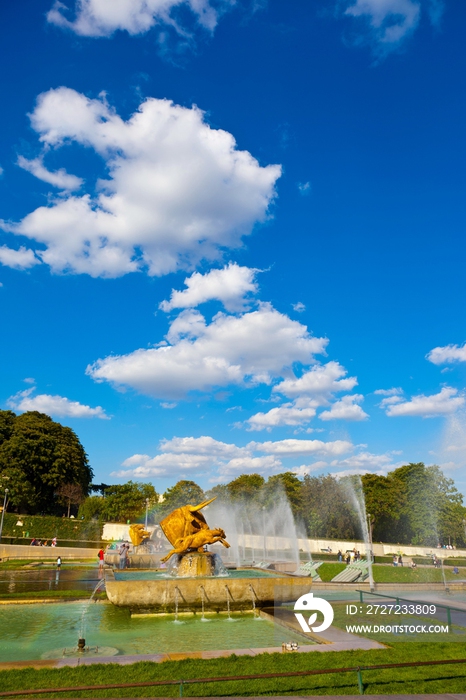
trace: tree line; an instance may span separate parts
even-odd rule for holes
[[[218,485],[206,492],[194,481],[182,480],[165,491],[160,498],[153,485],[131,482],[116,485],[92,484],[93,473],[82,445],[73,430],[54,421],[47,415],[34,411],[16,415],[13,411],[0,411],[0,494],[8,487],[8,511],[26,514],[75,515],[87,521],[94,520],[120,522],[143,520],[147,509],[150,522],[156,523],[177,507],[190,503],[194,504],[214,496],[227,507],[229,502],[235,502],[246,510],[271,509],[280,491],[285,493],[295,520],[309,537],[324,538],[361,539],[362,533],[354,498],[354,492],[363,491],[373,541],[435,546],[439,543],[465,547],[466,509],[452,479],[447,478],[438,466],[426,466],[422,463],[411,463],[394,470],[385,476],[369,473],[358,477],[352,476],[337,478],[331,475],[305,476],[301,479],[291,472],[271,476],[267,479],[258,474],[241,475],[227,484]]]

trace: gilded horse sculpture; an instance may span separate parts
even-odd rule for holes
[[[173,554],[182,554],[191,550],[196,550],[203,553],[205,545],[213,544],[219,542],[227,548],[231,547],[225,539],[226,536],[224,531],[220,528],[216,528],[214,529],[203,529],[196,533],[179,539],[175,542],[174,547],[161,561],[164,562],[168,560]]]

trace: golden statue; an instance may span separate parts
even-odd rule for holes
[[[215,500],[215,497],[196,506],[188,505],[176,509],[160,522],[160,526],[173,548],[161,561],[166,561],[175,553],[181,554],[194,549],[201,553],[205,545],[221,542],[227,548],[231,546],[225,540],[225,532],[219,528],[211,530],[208,525],[203,515],[200,510]]]
[[[174,547],[161,561],[165,563],[174,553],[181,554],[185,553],[195,548],[198,552],[203,552],[205,545],[213,544],[219,542],[227,548],[231,547],[225,539],[225,532],[220,528],[214,529],[203,529],[194,534],[179,539],[175,542]]]
[[[134,546],[139,546],[146,539],[151,537],[151,533],[144,529],[144,525],[140,524],[132,524],[129,528],[129,532],[130,538]]]

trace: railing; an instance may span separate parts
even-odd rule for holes
[[[276,678],[299,677],[356,672],[357,676],[358,689],[360,694],[364,694],[364,686],[362,676],[362,671],[381,670],[395,668],[461,664],[466,663],[466,659],[407,662],[327,669],[277,673],[255,674],[236,676],[226,676],[190,679],[167,680],[112,684],[79,686],[59,687],[43,689],[31,689],[0,692],[0,697],[8,697],[54,693],[106,690],[166,686],[179,686],[179,696],[183,697],[183,689],[185,685],[192,684],[235,681],[255,680]]]
[[[428,605],[434,604],[438,608],[445,608],[447,615],[447,622],[450,627],[452,624],[451,615],[451,611],[459,612],[466,615],[466,609],[438,603],[438,602],[415,600],[398,596],[394,596],[381,593],[376,593],[369,591],[357,590],[361,604],[362,604],[364,595],[368,595],[377,596],[382,598],[395,600],[397,605],[399,605],[399,600],[408,602],[412,604],[416,603]]]

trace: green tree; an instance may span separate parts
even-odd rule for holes
[[[54,421],[47,415],[34,411],[17,416],[12,411],[0,411],[0,477],[8,481],[10,504],[18,511],[29,513],[54,513],[57,509],[57,502],[54,494],[62,484],[75,484],[81,487],[83,494],[87,494],[93,474],[83,447],[73,430]]]
[[[201,487],[191,480],[179,480],[174,486],[167,489],[163,495],[164,499],[160,509],[160,517],[163,517],[177,508],[187,505],[197,505],[207,498]]]
[[[261,502],[263,495],[262,491],[265,484],[265,480],[260,474],[244,474],[227,484],[228,492],[231,499],[235,501],[241,501],[252,504]]]
[[[348,539],[355,539],[359,536],[359,528],[357,524],[357,517],[348,492],[336,478],[330,475],[312,476],[306,475],[303,480],[302,492],[303,500],[303,519],[309,536]]]
[[[386,541],[387,535],[395,526],[404,511],[406,507],[406,494],[403,490],[400,481],[395,478],[390,474],[383,476],[371,473],[367,473],[361,477],[366,505],[366,512],[370,515],[371,531],[371,536],[373,540],[380,541]]]
[[[462,505],[462,496],[455,487],[453,480],[447,478],[439,467],[435,465],[427,467],[422,463],[410,463],[391,472],[390,476],[397,481],[400,489],[406,496],[405,504],[401,511],[400,517],[393,530],[392,541],[430,546],[436,546],[438,542],[448,543],[448,537],[452,538],[454,543],[463,541],[462,521],[466,514],[466,510]]]
[[[293,472],[286,472],[276,475],[270,476],[263,488],[263,496],[264,504],[268,507],[272,506],[278,491],[283,490],[286,495],[290,505],[294,518],[297,519],[302,517],[303,505],[303,483]]]
[[[147,484],[135,483],[130,481],[124,484],[109,486],[105,491],[103,501],[102,516],[105,520],[113,522],[126,522],[127,520],[134,521],[144,516],[146,508],[146,499],[149,499],[149,508],[153,509],[158,501],[158,496],[152,484]]]
[[[86,520],[99,520],[104,519],[105,499],[101,496],[89,496],[80,504],[78,512],[78,518]]]

